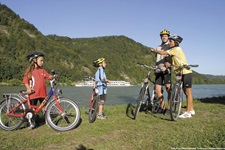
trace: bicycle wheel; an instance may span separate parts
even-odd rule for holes
[[[141,107],[139,111],[141,111],[143,105],[143,110],[144,110],[146,114],[150,112],[151,112],[152,107],[152,103],[151,102],[152,96],[149,91],[149,88],[147,88],[145,95],[142,101],[145,103],[141,106]]]
[[[93,96],[92,105],[89,111],[89,122],[92,123],[96,120],[96,118],[98,110],[98,97],[99,99],[98,95],[94,95],[96,96]]]
[[[51,104],[48,105],[46,112],[45,117],[49,126],[55,130],[60,131],[66,131],[70,130],[74,128],[79,124],[80,118],[80,110],[77,104],[72,100],[65,98],[61,98],[59,101],[59,103],[55,101],[52,101]],[[60,107],[64,110],[60,110],[59,108]],[[60,106],[57,105],[59,104]]]
[[[172,90],[170,102],[170,114],[171,118],[173,121],[177,120],[178,116],[179,117],[181,109],[181,102],[182,104],[181,97],[181,91],[182,93],[180,85],[174,85],[173,89]]]
[[[22,124],[23,123],[23,119],[20,118],[22,117],[14,116],[7,116],[7,112],[13,108],[19,103],[20,103],[20,100],[16,98],[12,97],[10,99],[6,99],[1,102],[0,107],[0,126],[2,129],[7,131],[14,130],[18,129]],[[15,113],[24,113],[25,111],[25,106],[23,103],[22,105],[15,109]]]
[[[135,120],[138,115],[138,113],[140,109],[143,102],[143,100],[146,94],[146,89],[147,85],[145,84],[141,89],[139,93],[138,99],[137,102],[136,108],[135,109],[134,118]]]

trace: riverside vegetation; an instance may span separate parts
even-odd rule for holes
[[[177,148],[191,148],[195,149],[206,148],[225,148],[225,118],[224,114],[225,106],[225,97],[215,97],[211,98],[199,99],[194,100],[196,115],[188,119],[179,119],[176,121],[171,121],[169,116],[164,116],[161,114],[145,114],[144,112],[140,112],[136,120],[133,120],[131,112],[134,104],[130,105],[126,104],[119,106],[106,106],[105,109],[108,119],[104,120],[97,120],[93,123],[88,123],[88,116],[85,112],[85,107],[81,111],[82,122],[76,129],[66,132],[57,132],[53,130],[46,125],[42,125],[33,130],[31,130],[24,128],[14,131],[6,131],[0,130],[0,146],[2,150],[15,149],[31,150],[38,149],[44,150],[51,149],[62,149],[69,150],[73,149],[78,150],[112,150],[116,149],[127,150],[157,150]]]
[[[35,26],[23,19],[4,4],[0,4],[0,83],[3,85],[20,85],[22,81],[24,72],[28,65],[26,57],[29,53],[35,50],[42,51],[45,55],[46,59],[45,68],[49,73],[54,68],[60,77],[60,82],[66,85],[73,85],[77,82],[84,79],[84,76],[93,76],[96,69],[92,65],[93,60],[99,57],[105,57],[107,61],[107,67],[106,71],[109,79],[116,80],[123,80],[131,82],[132,85],[141,83],[144,75],[146,74],[146,70],[136,65],[137,62],[153,65],[155,64],[155,55],[149,52],[149,47],[143,45],[123,35],[117,36],[110,36],[87,38],[71,38],[63,36],[51,35],[44,36]],[[206,84],[217,83],[221,84],[225,83],[225,78],[208,78],[194,71],[193,78],[193,84]],[[195,63],[190,60],[189,63]]]

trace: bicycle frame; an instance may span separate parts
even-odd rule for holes
[[[93,92],[90,97],[90,103],[89,101],[90,106],[89,109],[89,113],[88,120],[89,118],[89,123],[91,123],[95,122],[97,115],[99,107],[100,97],[98,94],[98,92],[99,92],[97,88],[95,88],[97,87],[93,88]],[[92,77],[88,77],[89,79],[94,81],[96,82],[94,78]]]
[[[30,100],[29,94],[26,99],[20,95],[18,96],[23,99],[22,101],[10,110],[7,111],[7,116],[14,116],[19,117],[23,117],[27,114],[25,112],[21,113],[16,113],[16,111],[15,110],[23,104],[26,104],[27,102],[28,107],[29,108],[24,111],[28,111],[30,110],[34,112],[35,114],[39,113],[46,105],[48,101],[49,103],[50,98],[53,96],[57,103],[57,107],[63,114],[63,110],[59,103],[59,97],[55,92],[54,86],[55,78],[53,78],[50,82],[51,88],[47,96],[39,106],[33,105],[31,105]],[[9,95],[7,96],[9,103],[10,105],[10,97]],[[20,94],[23,94],[25,93],[22,91],[21,90]]]
[[[150,110],[152,112],[153,108],[154,110],[156,106],[155,104],[154,97],[152,97],[151,96],[151,92],[150,94],[149,87],[149,83],[150,85],[149,81],[154,84],[156,83],[152,80],[150,75],[151,73],[150,69],[151,69],[155,70],[156,68],[155,67],[151,67],[144,64],[138,63],[140,66],[143,66],[149,69],[145,79],[144,78],[144,82],[143,82],[141,90],[140,90],[137,102],[137,104],[134,115],[134,119],[136,119],[137,116],[139,111],[140,111],[140,109],[143,103],[145,105],[144,108],[145,106],[144,111],[145,109],[146,113]],[[153,96],[154,96],[154,93],[152,93]],[[155,92],[154,90],[153,88],[153,92]]]
[[[182,82],[183,76],[183,68],[198,67],[198,65],[185,65],[181,66],[176,66],[174,67],[178,67],[179,71],[179,75],[177,76],[176,77],[176,84],[175,82],[176,85],[179,84],[178,86],[180,89],[178,90],[183,90],[183,80]],[[182,93],[182,91],[179,92]],[[183,100],[182,98],[181,100]]]
[[[99,103],[100,99],[99,101],[98,91],[95,89],[97,88],[93,89],[93,92],[90,97],[89,106],[90,109],[94,109],[92,107],[93,101],[95,97],[98,97],[98,102],[96,103]]]
[[[198,67],[198,65],[184,65],[180,66],[174,66],[178,68],[176,69],[179,69],[179,75],[176,76],[176,82],[173,87],[171,96],[170,111],[171,119],[175,121],[177,120],[177,119],[180,114],[182,102],[183,98],[182,99],[182,94],[184,90],[183,87],[183,68],[190,69],[190,67]]]

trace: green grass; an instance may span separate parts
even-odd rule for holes
[[[196,114],[194,117],[186,119],[179,119],[176,121],[170,121],[170,116],[164,116],[161,114],[145,114],[144,112],[140,112],[136,120],[130,119],[131,114],[129,112],[127,117],[126,110],[128,105],[116,106],[105,106],[105,112],[109,118],[105,120],[97,120],[93,123],[88,123],[88,116],[85,112],[85,108],[81,109],[82,121],[79,127],[73,130],[65,132],[57,132],[45,125],[40,126],[33,130],[25,128],[14,131],[6,131],[0,130],[0,150],[19,149],[23,150],[30,149],[28,150],[39,149],[52,149],[75,150],[73,149],[84,150],[92,149],[97,150],[134,150],[161,150],[175,148],[225,148],[225,97],[219,97],[217,98],[213,98],[199,99],[194,101]]]

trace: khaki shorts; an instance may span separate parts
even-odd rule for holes
[[[106,94],[102,94],[101,96],[100,94],[100,100],[102,100],[106,101]]]

